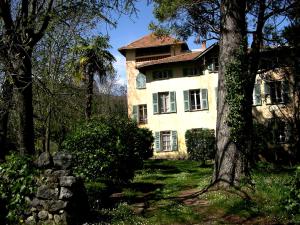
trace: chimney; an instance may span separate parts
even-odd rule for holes
[[[204,51],[206,48],[206,40],[203,40],[202,43],[201,47],[201,51]]]

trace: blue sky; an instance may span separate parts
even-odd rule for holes
[[[112,46],[111,53],[115,56],[116,60],[115,67],[117,70],[119,78],[119,83],[126,84],[125,57],[120,54],[117,49],[134,41],[152,32],[148,30],[148,26],[151,21],[156,21],[152,14],[153,9],[153,5],[147,5],[147,1],[143,0],[136,4],[137,9],[139,10],[136,16],[134,15],[130,17],[122,15],[118,20],[118,24],[116,28],[108,27],[110,26],[101,27],[100,30],[103,34],[108,34],[110,37],[110,43]],[[197,47],[191,39],[188,43],[191,50]],[[201,48],[199,44],[198,48]]]

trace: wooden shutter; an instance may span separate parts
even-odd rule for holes
[[[158,100],[158,93],[153,93],[153,114],[158,114],[159,113]]]
[[[177,135],[177,131],[171,131],[171,141],[172,145],[171,146],[171,150],[174,151],[178,150],[178,142]]]
[[[208,90],[206,89],[201,89],[201,109],[208,109]]]
[[[155,143],[155,150],[157,151],[161,151],[161,146],[160,142],[161,142],[160,136],[160,132],[155,132],[155,137],[154,135]]]
[[[170,98],[170,112],[176,112],[176,92],[169,92]]]
[[[260,84],[256,84],[254,85],[253,96],[253,105],[261,105],[262,102],[261,97],[261,86]]]
[[[133,105],[132,115],[132,119],[138,123],[138,106],[137,105]]]
[[[187,90],[185,91],[183,91],[184,101],[184,111],[190,111],[190,104],[189,95],[189,91]]]

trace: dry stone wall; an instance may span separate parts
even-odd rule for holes
[[[54,224],[65,225],[72,225],[81,224],[83,220],[87,215],[89,210],[87,197],[83,183],[80,179],[74,176],[72,172],[72,158],[70,154],[62,152],[59,152],[52,157],[49,153],[42,153],[36,163],[41,168],[43,168],[43,172],[37,180],[37,189],[36,194],[32,199],[28,198],[29,208],[27,214],[26,224],[39,225],[50,225]]]

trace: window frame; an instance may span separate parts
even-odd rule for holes
[[[138,75],[136,77],[136,89],[146,89],[146,75],[142,73],[138,73]]]
[[[202,111],[209,110],[208,93],[208,89],[204,88],[199,88],[201,89],[192,89],[183,91],[184,101],[184,110],[185,112],[189,112]],[[194,110],[192,107],[192,100],[191,93],[196,91],[199,92],[200,108],[196,107],[195,108]],[[196,104],[194,105],[198,105],[197,102],[197,95],[194,94],[195,97],[194,100]],[[203,98],[203,96],[205,93],[206,98]],[[206,107],[203,106],[206,105]]]
[[[290,143],[292,137],[291,130],[292,129],[290,124],[287,121],[281,120],[278,118],[273,118],[269,120],[269,126],[271,130],[273,138],[273,142],[276,144],[286,144]]]
[[[137,105],[133,105],[132,114],[132,119],[137,122],[137,124],[141,125],[143,124],[147,124],[148,122],[148,115],[147,104],[141,104]],[[144,110],[142,110],[143,112],[143,118],[145,118],[141,120],[141,116],[140,113],[141,115],[140,111],[141,113],[141,108]]]
[[[153,93],[152,96],[153,110],[153,114],[162,114],[175,113],[177,112],[176,93],[177,92],[171,91],[167,92],[163,92]],[[162,100],[162,96],[166,96],[163,98]]]
[[[269,81],[265,81],[264,84],[264,95],[266,104],[269,105],[287,104],[289,101],[289,85],[287,80],[273,80]]]
[[[154,148],[156,152],[167,152],[178,151],[178,140],[177,131],[173,130],[165,130],[161,131],[158,131],[154,132]],[[164,139],[167,138],[169,139]]]

